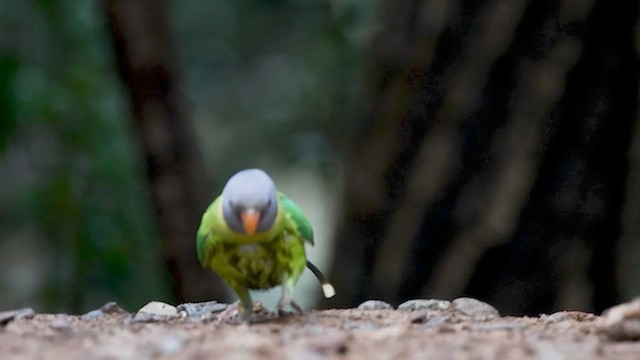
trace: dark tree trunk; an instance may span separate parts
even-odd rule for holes
[[[370,78],[378,81],[368,86],[373,90],[347,168],[344,218],[336,244],[333,274],[338,292],[334,306],[351,306],[367,298],[380,298],[397,303],[410,298],[473,296],[489,301],[508,314],[535,314],[566,306],[598,311],[620,300],[616,252],[621,232],[629,163],[628,154],[637,120],[639,62],[634,48],[638,9],[637,2],[601,0],[532,1],[516,0],[458,1],[388,1],[382,18],[384,24],[374,44]]]
[[[118,67],[123,83],[129,92],[136,132],[140,145],[140,150],[145,161],[151,197],[155,208],[165,257],[173,279],[173,288],[179,301],[196,301],[226,298],[222,281],[202,269],[198,263],[195,251],[195,235],[201,215],[212,197],[207,185],[208,176],[198,150],[195,133],[186,115],[182,99],[178,89],[174,54],[175,50],[169,35],[165,1],[149,0],[105,0],[104,5],[111,27]]]

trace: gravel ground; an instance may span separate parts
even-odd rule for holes
[[[640,299],[611,309],[603,317],[581,312],[562,312],[536,317],[503,317],[490,305],[467,297],[452,302],[440,300],[414,300],[403,304],[396,309],[381,301],[367,301],[357,308],[314,311],[301,315],[280,316],[262,309],[257,303],[250,324],[239,321],[236,306],[216,303],[184,304],[177,307],[160,303],[151,303],[134,314],[126,312],[112,302],[84,315],[50,314],[35,314],[30,308],[0,313],[0,359],[341,359],[640,359]]]

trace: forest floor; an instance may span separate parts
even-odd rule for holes
[[[240,321],[235,306],[216,303],[186,304],[175,307],[160,303],[151,304],[134,314],[125,311],[112,302],[97,310],[78,316],[62,314],[36,314],[30,309],[0,313],[0,359],[341,359],[640,359],[640,300],[618,306],[601,317],[588,313],[567,311],[536,317],[501,317],[492,306],[473,299],[461,298],[452,302],[437,300],[413,300],[393,309],[383,302],[369,301],[357,308],[311,311],[303,315],[279,316],[256,305],[250,324]]]

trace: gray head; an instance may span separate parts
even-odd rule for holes
[[[262,232],[270,229],[274,222],[278,211],[277,198],[277,191],[274,182],[264,171],[257,169],[249,169],[238,172],[229,179],[223,190],[222,195],[223,202],[222,207],[223,215],[224,219],[230,228],[236,232],[250,235],[256,232]]]

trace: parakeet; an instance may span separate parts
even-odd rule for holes
[[[238,172],[230,178],[223,189],[222,194],[216,198],[204,213],[197,235],[196,246],[198,258],[203,267],[217,272],[222,278],[236,293],[242,305],[242,315],[245,320],[252,314],[253,304],[249,289],[265,290],[282,285],[282,295],[277,305],[278,312],[288,305],[302,314],[302,309],[293,298],[293,288],[306,266],[313,272],[321,283],[325,297],[332,297],[336,292],[324,275],[310,262],[306,259],[305,243],[314,245],[313,230],[307,218],[298,205],[277,190],[273,181],[267,173],[258,169],[249,169]]]

